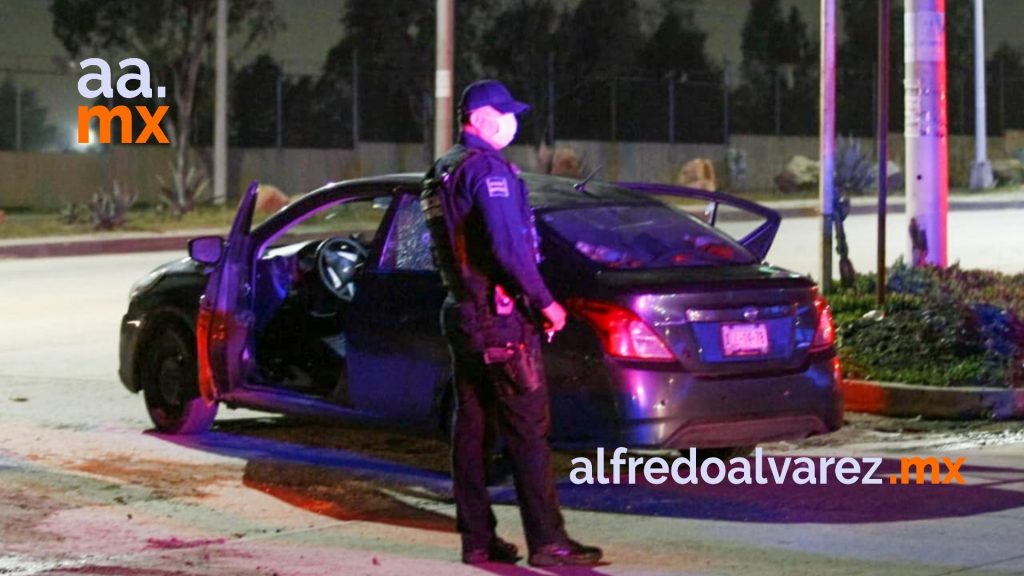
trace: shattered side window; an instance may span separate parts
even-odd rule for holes
[[[424,216],[420,207],[419,198],[411,195],[404,195],[401,200],[401,204],[396,214],[389,237],[382,254],[380,268],[386,270],[429,271],[436,270],[431,253],[431,240]]]

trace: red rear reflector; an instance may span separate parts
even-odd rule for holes
[[[818,322],[814,338],[811,347],[812,352],[822,351],[834,345],[835,341],[835,330],[831,310],[825,298],[819,294],[816,296],[814,304],[818,315]]]
[[[201,305],[197,320],[196,329],[197,348],[198,380],[200,394],[207,403],[213,403],[216,399],[216,395],[212,371],[209,361],[209,349],[208,344],[212,312]]]
[[[567,301],[570,311],[587,321],[596,331],[607,353],[614,357],[627,359],[669,361],[676,359],[661,338],[641,319],[631,310],[609,303],[579,298],[572,298]]]

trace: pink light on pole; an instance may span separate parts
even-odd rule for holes
[[[908,259],[913,266],[930,265],[945,267],[947,262],[948,162],[948,150],[945,0],[905,0],[904,7],[905,106],[906,190],[908,225]]]

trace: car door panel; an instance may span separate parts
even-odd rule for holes
[[[250,230],[258,188],[258,182],[252,182],[240,201],[236,216],[226,240],[224,254],[212,270],[200,302],[196,331],[201,395],[208,402],[213,402],[243,380],[249,357],[247,352],[253,324],[250,246]]]
[[[446,382],[449,369],[447,345],[440,331],[440,309],[446,294],[438,274],[431,269],[433,265],[429,257],[429,236],[419,213],[418,198],[409,193],[402,198],[383,248],[380,260],[364,269],[358,281],[349,321],[349,391],[355,407],[377,415],[397,419],[411,424],[428,422],[437,403],[440,385]],[[406,250],[395,257],[398,248]]]

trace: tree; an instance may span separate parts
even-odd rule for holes
[[[672,135],[683,140],[704,142],[718,140],[722,130],[722,74],[711,62],[705,50],[707,35],[697,24],[692,0],[665,0],[661,7],[662,16],[660,21],[640,51],[639,69],[652,79],[645,87],[648,97],[636,104],[649,108],[652,102],[663,102],[665,91],[674,99],[676,110]],[[638,134],[656,134],[664,131],[664,118],[656,114],[642,114],[637,110],[633,115]],[[682,100],[686,107],[677,105]],[[664,117],[669,116],[666,109]],[[640,126],[641,121],[647,126]]]
[[[174,151],[171,185],[165,188],[166,200],[181,214],[194,208],[197,196],[205,186],[205,176],[193,166],[189,154],[200,69],[210,56],[214,44],[216,0],[51,0],[50,10],[54,17],[53,31],[71,56],[104,56],[113,52],[126,54],[143,59],[149,65],[156,84],[167,86],[175,107],[165,119],[166,131]],[[243,51],[273,33],[280,25],[272,0],[230,0],[228,22],[230,36],[241,40],[240,47]]]
[[[1024,128],[1024,101],[1021,97],[1022,92],[1020,88],[1024,82],[1024,54],[1019,50],[1007,44],[1000,44],[986,63],[986,75],[989,84],[988,99],[989,126],[1001,132],[1008,128]]]
[[[231,142],[236,145],[251,146],[274,146],[276,142],[277,111],[276,106],[277,84],[282,75],[281,66],[267,54],[262,54],[253,61],[235,73],[232,78],[230,128]]]
[[[620,78],[634,75],[639,57],[638,51],[643,42],[636,0],[581,0],[573,11],[563,14],[555,34],[555,46],[559,47],[555,60],[555,76],[562,81],[556,88],[559,124],[559,132],[586,139],[618,138],[618,122],[612,122],[610,111],[629,107],[617,83]]]
[[[876,79],[878,44],[878,0],[842,0],[840,7],[843,19],[843,38],[838,48],[837,107],[837,127],[839,132],[864,136],[873,135],[875,131],[877,94]],[[898,131],[902,130],[904,113],[903,104],[904,89],[902,80],[904,72],[903,19],[903,9],[898,2],[892,2],[889,20],[890,28],[889,77],[889,129]]]
[[[552,81],[549,60],[553,57],[554,35],[559,16],[551,0],[517,0],[495,17],[485,35],[489,40],[480,46],[480,60],[485,75],[500,79],[508,85],[513,94],[532,105],[532,111],[521,119],[520,140],[525,136],[534,143],[552,139],[552,135],[546,133],[544,118],[549,106],[547,90],[548,82]]]
[[[435,62],[436,3],[432,0],[376,0],[347,3],[341,19],[346,31],[345,37],[329,51],[318,90],[326,101],[319,104],[327,111],[346,114],[352,93],[352,53],[357,53],[359,70],[360,134],[362,139],[430,143]],[[481,2],[456,2],[456,78],[474,75],[479,71],[475,58],[483,15],[493,9]],[[337,117],[330,121],[348,124],[347,119]]]
[[[659,24],[642,49],[640,55],[640,67],[659,77],[670,71],[683,72],[691,76],[709,76],[716,73],[706,52],[707,33],[698,27],[692,2],[688,1],[670,0],[663,3],[662,9],[665,13]]]
[[[818,117],[808,112],[817,109],[818,54],[816,44],[811,40],[806,23],[794,5],[785,16],[780,0],[752,0],[742,31],[741,49],[743,56],[742,69],[744,82],[737,94],[739,121],[746,130],[763,133],[776,132],[776,122],[783,119],[786,133],[809,134],[816,130]],[[800,114],[784,114],[789,110],[799,110]]]
[[[950,133],[973,133],[974,103],[974,67],[973,2],[964,0],[946,2],[946,54],[947,76],[947,96]]]
[[[47,109],[40,105],[35,91],[22,88],[21,93],[20,121],[21,125],[21,150],[40,150],[55,144],[56,129],[47,121]],[[15,149],[17,145],[17,122],[15,116],[17,112],[17,86],[11,78],[7,77],[0,86],[0,122],[0,149]]]

